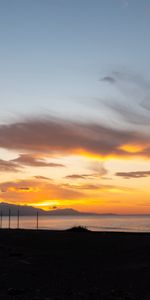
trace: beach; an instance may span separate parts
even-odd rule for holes
[[[5,300],[31,300],[88,299],[106,299],[110,300],[133,299],[150,299],[150,233],[95,232],[85,231],[81,232],[67,231],[21,230],[16,230],[0,229],[0,299]]]

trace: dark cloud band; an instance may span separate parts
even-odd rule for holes
[[[82,152],[86,152],[103,156],[116,155],[116,156],[141,155],[149,157],[150,155],[150,137],[139,132],[127,130],[110,128],[105,127],[99,124],[93,123],[72,122],[65,120],[55,119],[50,117],[48,118],[30,120],[26,120],[23,122],[18,122],[11,124],[0,126],[0,147],[12,150],[32,152],[43,153],[47,153],[72,154]],[[45,162],[36,160],[32,157],[28,155],[22,155],[13,162],[31,165],[45,165]],[[127,144],[144,145],[143,151],[134,152],[130,153],[121,147]]]
[[[150,175],[150,171],[136,171],[134,172],[118,172],[117,171],[116,176],[118,176],[122,177],[126,179],[137,178],[149,177]]]

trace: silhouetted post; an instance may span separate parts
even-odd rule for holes
[[[20,214],[19,209],[18,207],[17,216],[17,229],[19,229],[19,222],[20,220],[19,221],[20,216],[19,212]]]
[[[2,230],[2,218],[3,216],[2,211],[1,209],[0,220],[0,227]]]
[[[36,227],[38,231],[39,221],[39,215],[37,210],[37,226]]]
[[[10,229],[10,225],[11,217],[11,210],[9,209],[8,224],[8,228]]]

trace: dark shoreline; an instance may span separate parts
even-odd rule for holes
[[[0,299],[5,300],[28,300],[40,300],[79,299],[119,300],[124,299],[128,300],[133,299],[150,300],[150,233],[103,232],[82,232],[41,230],[1,229],[0,232]]]

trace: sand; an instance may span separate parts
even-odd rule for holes
[[[71,299],[97,299],[101,300],[106,299],[110,300],[133,299],[150,299],[150,234],[142,233],[113,233],[60,231],[8,230],[1,229],[0,232],[0,300],[6,300],[10,299],[17,300],[56,300]]]

